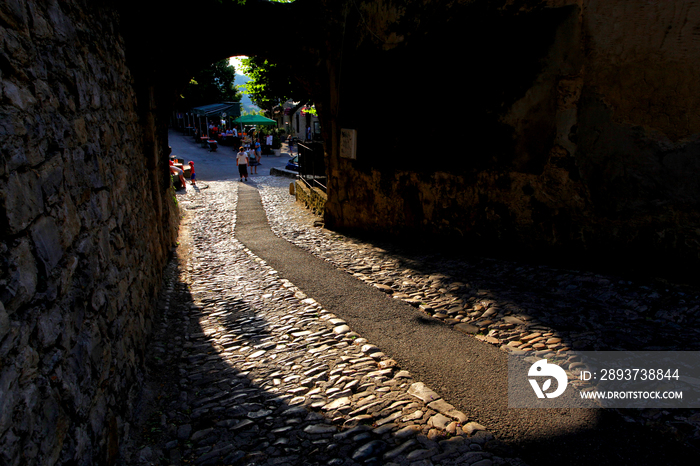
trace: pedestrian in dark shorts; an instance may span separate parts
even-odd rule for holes
[[[236,159],[240,177],[240,181],[248,180],[248,169],[247,171],[249,161],[248,156],[243,147],[241,146],[237,155]]]

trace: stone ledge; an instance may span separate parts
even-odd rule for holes
[[[282,169],[272,168],[270,170],[270,175],[275,176],[281,176],[291,178],[295,178],[297,177],[297,173],[292,171]]]
[[[323,216],[327,199],[327,195],[320,188],[310,188],[300,181],[295,181],[295,192],[296,200],[304,203],[307,207],[311,209],[318,215]]]

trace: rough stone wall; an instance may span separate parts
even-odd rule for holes
[[[148,112],[137,108],[131,73],[125,63],[125,49],[116,12],[103,2],[7,0],[0,7],[0,402],[0,465],[111,464],[117,455],[119,440],[129,433],[124,417],[137,384],[155,299],[172,238],[172,214],[165,189],[154,192],[168,170],[145,155],[144,140],[158,139],[153,133],[146,139],[140,119]]]
[[[330,80],[337,83],[338,96],[325,101],[329,184],[326,224],[332,227],[365,229],[374,231],[438,233],[464,238],[464,245],[487,243],[544,253],[634,257],[687,262],[700,260],[700,118],[697,113],[700,96],[700,40],[700,2],[675,0],[668,2],[584,0],[437,2],[385,0],[360,3],[336,29],[344,31],[343,41],[357,46],[355,53],[347,47],[328,66]],[[339,128],[357,129],[357,160],[340,157]],[[365,118],[368,107],[377,119]]]
[[[323,216],[325,205],[327,201],[327,195],[320,188],[310,188],[304,183],[296,180],[294,193],[296,200],[304,204],[308,208],[318,215]]]

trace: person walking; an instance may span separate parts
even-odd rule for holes
[[[190,171],[191,175],[190,180],[191,178],[191,185],[196,187],[196,176],[195,172],[194,163],[193,161],[189,161]]]
[[[272,154],[273,136],[272,134],[268,134],[266,137],[266,153],[269,154],[267,155]]]
[[[259,138],[255,143],[255,152],[257,157],[257,162],[260,163],[262,154],[262,148]]]
[[[249,162],[248,156],[243,146],[241,146],[237,155],[236,160],[239,172],[240,177],[240,181],[248,180],[248,170],[247,170]]]
[[[249,162],[249,166],[250,166],[252,170],[252,174],[257,174],[257,166],[260,165],[260,157],[255,149],[251,148],[248,151]]]

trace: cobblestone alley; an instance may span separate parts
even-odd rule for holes
[[[600,451],[568,459],[565,464],[623,464],[627,461],[681,464],[699,440],[700,414],[694,412],[636,411],[619,414],[582,410],[554,415],[544,423],[541,413],[511,413],[505,401],[477,407],[480,392],[486,400],[490,387],[477,384],[476,378],[434,374],[397,343],[380,343],[381,335],[368,327],[360,331],[347,319],[336,314],[237,239],[238,208],[243,190],[258,191],[273,232],[362,284],[367,290],[406,306],[422,317],[424,328],[456,335],[433,343],[454,360],[479,359],[469,354],[503,355],[516,348],[542,355],[568,349],[699,349],[697,324],[700,313],[698,290],[660,280],[634,282],[613,276],[498,260],[453,257],[446,253],[401,250],[388,244],[373,244],[322,229],[313,215],[295,202],[289,191],[289,179],[258,174],[249,185],[230,180],[204,181],[177,196],[184,215],[176,257],[167,271],[168,284],[162,300],[162,314],[150,354],[151,366],[143,403],[144,422],[123,462],[127,464],[265,465],[350,464],[472,465],[527,464],[537,448],[601,441]],[[543,465],[566,459],[563,448],[542,457]],[[455,350],[449,338],[467,339],[476,349]],[[436,366],[445,355],[433,350]],[[503,389],[491,382],[495,396]]]

